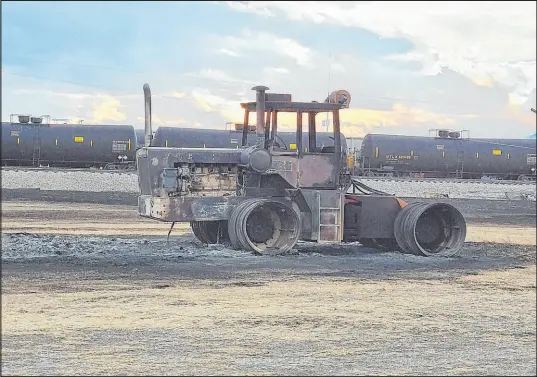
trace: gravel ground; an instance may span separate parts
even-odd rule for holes
[[[514,198],[521,198],[527,196],[530,200],[535,201],[536,191],[536,187],[535,183],[530,183],[521,185],[515,184],[474,183],[436,182],[403,182],[365,181],[364,183],[372,188],[402,197],[425,197],[430,194],[444,194],[451,198],[477,199],[504,200],[508,199],[508,195]]]
[[[2,169],[2,188],[10,189],[38,188],[42,190],[81,191],[103,192],[107,191],[133,193],[138,193],[138,182],[136,173],[119,173],[93,172],[35,171],[17,171]],[[446,194],[451,198],[467,198],[503,200],[507,199],[507,194],[515,197],[528,194],[534,201],[536,193],[536,183],[531,183],[520,185],[476,183],[403,182],[377,181],[369,181],[365,183],[375,189],[404,197],[424,197],[430,194]]]
[[[138,186],[137,175],[133,173],[121,173],[89,172],[77,171],[73,172],[61,171],[19,171],[2,169],[1,174],[2,183],[2,188],[12,189],[31,188],[37,188],[43,190],[78,191],[86,191],[99,192],[106,191],[129,192],[139,192]]]
[[[278,257],[261,257],[216,246],[202,247],[189,235],[174,237],[171,247],[160,237],[100,237],[17,234],[2,234],[2,375],[322,375],[536,375],[536,351],[535,248],[530,246],[467,243],[460,256],[449,258],[423,258],[391,252],[381,253],[357,245],[323,246],[302,243],[291,253]]]

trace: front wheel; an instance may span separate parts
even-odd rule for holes
[[[227,221],[191,221],[190,224],[193,232],[197,239],[201,242],[205,244],[222,244],[228,242],[229,240],[228,236]]]
[[[231,215],[228,226],[229,238],[232,245],[235,249],[241,249],[256,252],[262,254],[278,254],[291,250],[299,239],[301,227],[300,215],[291,206],[284,203],[267,199],[250,199],[243,202],[236,207]]]

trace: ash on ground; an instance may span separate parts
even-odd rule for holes
[[[404,254],[398,251],[384,252],[365,247],[358,243],[340,244],[318,244],[300,241],[291,252],[274,256],[261,256],[248,252],[234,250],[223,245],[203,245],[190,234],[172,237],[167,242],[166,237],[126,237],[43,235],[23,233],[2,234],[2,261],[4,266],[23,265],[30,270],[32,265],[47,264],[57,269],[67,265],[75,265],[91,267],[117,267],[135,269],[141,273],[159,271],[163,274],[185,274],[194,277],[201,275],[219,277],[223,274],[246,272],[250,273],[271,271],[275,273],[308,275],[313,274],[329,274],[350,276],[381,275],[419,273],[421,278],[438,273],[471,273],[476,270],[518,267],[535,263],[535,247],[530,245],[517,245],[486,243],[466,243],[459,253],[451,257],[424,257]]]

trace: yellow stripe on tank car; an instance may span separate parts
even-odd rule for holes
[[[510,159],[510,153],[507,154],[507,159]]]
[[[90,147],[94,146],[93,145],[93,141],[91,139],[90,141]]]
[[[412,151],[414,150],[410,151],[410,156],[413,157],[414,155],[414,151]]]
[[[378,158],[379,156],[379,147],[377,147],[379,146],[375,147],[375,158]]]
[[[17,144],[20,144],[20,139],[21,138],[17,137]]]
[[[131,139],[128,139],[128,149],[130,152],[131,148]]]
[[[165,140],[165,147],[168,147],[168,142],[169,141]]]
[[[476,152],[476,159],[480,158],[479,157],[479,152]]]
[[[445,155],[445,153],[443,150],[442,152],[442,156],[444,159]]]
[[[55,145],[58,146],[58,142],[59,143],[57,138],[55,141]]]

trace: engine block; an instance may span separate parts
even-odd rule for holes
[[[180,163],[179,166],[172,168],[165,168],[162,170],[161,183],[163,189],[170,197],[181,196],[213,196],[228,195],[236,191],[237,179],[237,165],[229,164],[206,164]]]

